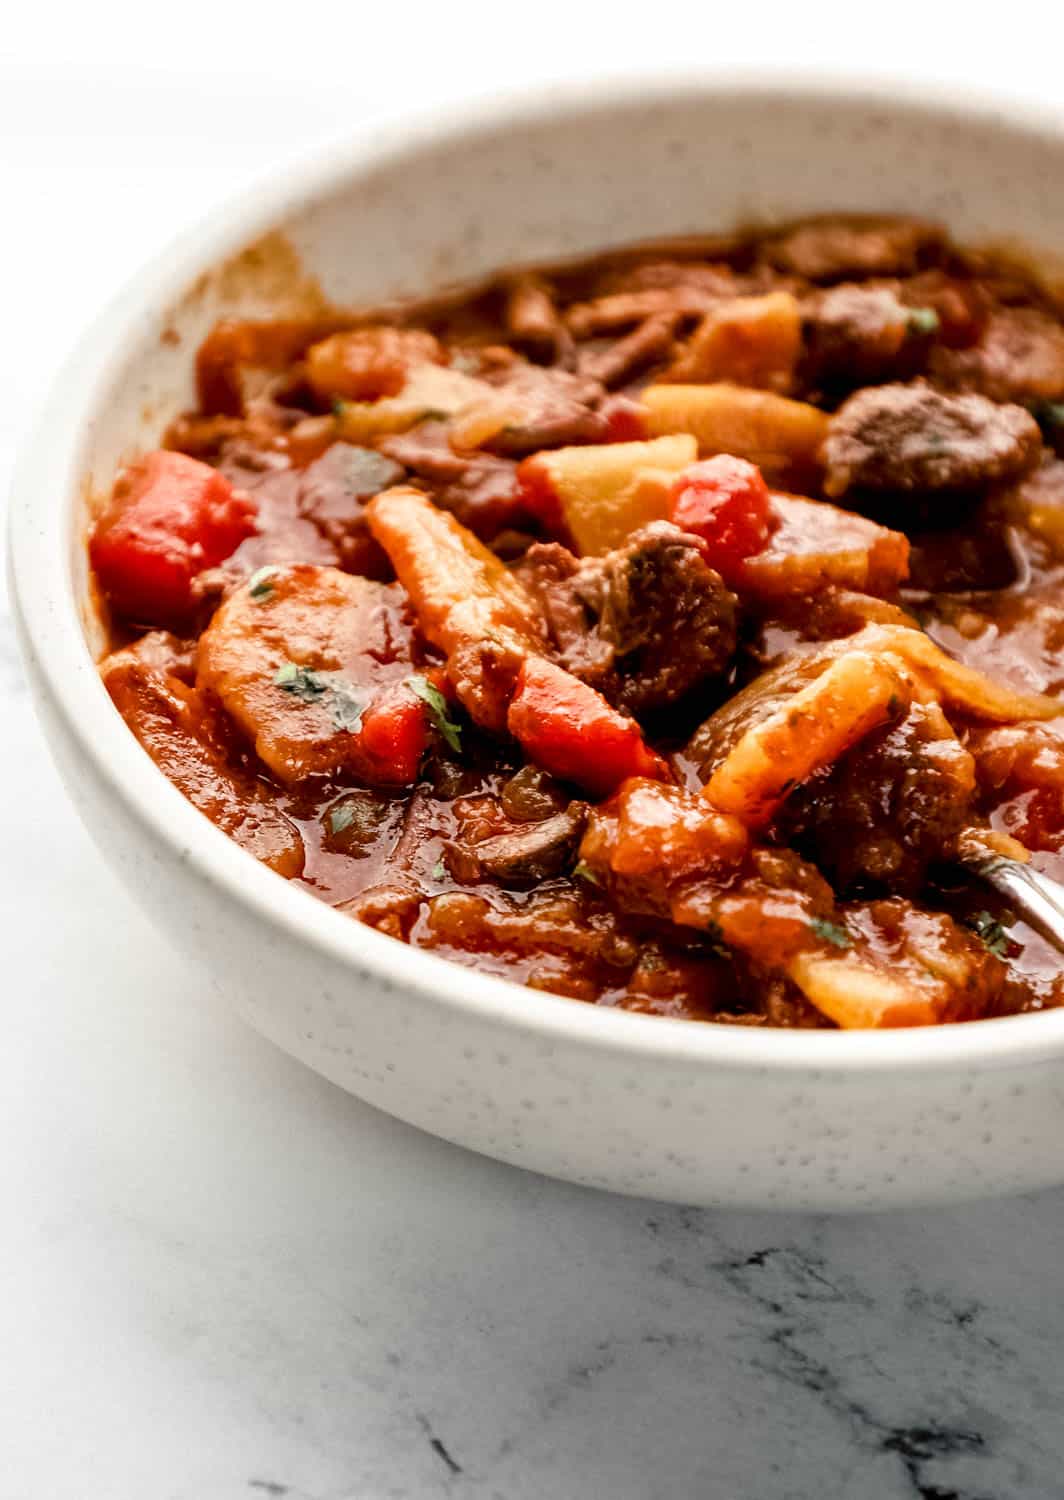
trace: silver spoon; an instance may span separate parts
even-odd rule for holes
[[[1064,885],[1050,877],[1020,862],[1001,855],[972,852],[960,854],[960,862],[965,869],[975,874],[1005,899],[1012,910],[1064,954]]]

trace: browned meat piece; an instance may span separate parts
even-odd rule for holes
[[[661,312],[648,317],[629,334],[605,349],[583,355],[580,360],[580,373],[598,380],[607,387],[620,384],[649,363],[666,357],[672,348],[674,332],[680,320],[679,315],[672,312]]]
[[[767,244],[766,249],[770,262],[781,269],[812,281],[830,282],[859,277],[906,275],[917,270],[923,256],[941,243],[942,233],[933,225],[900,218],[830,218],[808,221]]]
[[[1041,450],[1041,435],[1033,416],[1019,405],[999,406],[980,395],[945,395],[922,383],[865,388],[849,398],[832,418],[823,451],[826,467],[825,492],[834,498],[854,489],[883,492],[968,492],[1020,475],[1033,465]]]
[[[567,326],[574,337],[580,339],[613,333],[653,316],[666,314],[681,318],[693,317],[705,312],[720,300],[721,293],[681,284],[672,287],[658,286],[606,295],[589,302],[572,304],[566,311]],[[734,287],[729,287],[726,296],[734,295]]]
[[[605,987],[623,984],[639,958],[641,944],[628,929],[622,917],[584,891],[570,893],[548,889],[518,895],[499,892],[490,897],[473,892],[455,891],[435,896],[427,904],[419,932],[420,944],[446,957],[484,969],[506,972],[529,986],[591,1000]],[[352,902],[351,913],[365,918]]]
[[[911,310],[928,310],[934,313],[938,325],[935,334],[935,345],[949,348],[965,348],[977,342],[985,325],[990,308],[990,296],[982,282],[951,274],[939,269],[930,269],[898,283],[900,300]]]
[[[469,847],[453,845],[449,851],[448,862],[453,874],[464,881],[491,880],[504,885],[520,885],[561,875],[572,867],[588,813],[587,804],[573,801],[566,810],[537,823],[529,824],[517,831],[498,834]]]
[[[977,392],[994,400],[1022,402],[1059,399],[1064,393],[1064,328],[1046,313],[1031,307],[1011,307],[995,310],[990,316],[979,342],[970,348],[936,349],[928,367],[932,376],[952,389]]]
[[[400,464],[373,450],[339,442],[331,445],[322,456],[304,469],[299,483],[298,506],[300,514],[310,521],[333,548],[342,567],[350,572],[378,578],[389,576],[386,555],[370,535],[364,514],[365,503],[374,495],[396,483],[404,476]]]
[[[937,326],[937,315],[927,309],[914,310],[900,302],[896,287],[844,283],[813,295],[803,304],[804,374],[808,381],[839,381],[850,387],[912,372],[915,354],[921,347],[925,336]]]
[[[563,664],[627,712],[637,714],[661,709],[679,700],[697,684],[726,670],[736,646],[736,599],[708,564],[696,542],[668,522],[655,522],[635,533],[625,546],[600,556],[578,560],[556,543],[531,547],[520,572],[540,603]]]
[[[505,311],[505,323],[510,340],[517,345],[527,347],[533,354],[548,359],[556,354],[561,355],[571,346],[571,336],[560,317],[550,288],[541,278],[532,274],[521,276],[508,288]]]
[[[536,765],[528,762],[506,782],[500,793],[500,807],[507,817],[517,823],[538,822],[564,810],[568,798],[560,783]]]
[[[561,370],[522,363],[511,366],[487,378],[499,395],[506,412],[505,419],[485,445],[506,456],[522,455],[542,449],[577,443],[600,441],[605,437],[605,422],[596,409],[605,396],[605,388],[599,380]]]
[[[490,541],[501,531],[518,525],[524,514],[516,477],[516,465],[513,460],[478,451],[458,453],[450,446],[448,423],[432,421],[422,423],[406,432],[382,439],[378,445],[380,451],[432,487],[434,499],[483,540]]]
[[[837,891],[882,890],[912,895],[923,886],[929,864],[949,859],[955,838],[970,821],[975,777],[973,758],[958,742],[937,705],[912,704],[902,718],[873,732],[824,775],[797,789],[783,808],[777,827],[789,843],[795,841],[828,875]]]

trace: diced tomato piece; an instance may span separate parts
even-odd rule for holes
[[[428,708],[404,684],[398,684],[383,691],[366,709],[358,730],[359,748],[366,757],[366,779],[374,784],[407,785],[415,781],[428,738]]]
[[[113,607],[124,616],[142,624],[171,624],[187,618],[193,611],[192,582],[198,572],[221,563],[256,527],[256,505],[251,497],[236,491],[223,475],[208,465],[177,452],[159,451],[147,456],[119,480],[112,505],[97,524],[89,547],[96,576]]]
[[[528,657],[521,668],[508,714],[508,729],[535,762],[558,777],[578,783],[599,797],[607,796],[629,777],[668,778],[666,763],[645,744],[639,725],[610,706],[601,694],[565,670],[539,657]]]
[[[692,465],[681,473],[672,487],[670,518],[675,524],[701,540],[706,559],[727,583],[734,583],[742,561],[764,550],[773,529],[769,491],[758,466],[744,459],[722,454]]]

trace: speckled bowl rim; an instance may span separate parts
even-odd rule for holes
[[[15,470],[11,491],[9,567],[16,622],[33,679],[97,774],[133,813],[157,846],[204,881],[302,944],[359,971],[456,1011],[473,1013],[556,1044],[644,1059],[761,1071],[821,1069],[825,1075],[887,1069],[900,1072],[1016,1066],[1064,1054],[1064,1010],[978,1022],[883,1032],[786,1031],[637,1015],[528,989],[404,945],[333,910],[253,860],[193,808],[156,767],[116,714],[95,670],[79,617],[70,558],[70,506],[86,472],[87,419],[102,391],[110,388],[139,326],[172,304],[199,275],[350,177],[404,160],[422,150],[557,118],[562,113],[575,120],[600,110],[704,97],[782,105],[827,99],[843,109],[884,108],[930,122],[994,128],[1064,149],[1064,115],[1005,94],[928,88],[881,76],[842,79],[808,74],[701,70],[697,73],[567,80],[501,98],[496,95],[361,125],[357,141],[327,142],[268,173],[234,203],[184,234],[126,284],[81,339],[63,367]]]

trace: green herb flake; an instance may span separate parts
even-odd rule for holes
[[[278,569],[273,566],[264,566],[255,571],[248,579],[247,586],[250,597],[257,602],[262,603],[269,599],[275,591]]]
[[[346,404],[340,397],[335,397],[331,403],[331,411],[334,418],[342,419],[345,413]]]
[[[435,726],[449,747],[458,754],[461,749],[461,727],[448,717],[448,706],[446,700],[440,690],[423,676],[415,675],[406,679],[406,685],[428,706]]]
[[[932,307],[914,307],[908,309],[907,318],[908,326],[911,332],[920,336],[926,336],[936,333],[940,327],[940,319],[938,313]]]
[[[290,661],[278,668],[273,680],[274,685],[304,702],[315,702],[328,691],[329,683],[325,675]]]
[[[847,950],[853,946],[851,937],[843,926],[827,919],[813,918],[809,924],[815,933],[831,945],[840,949]]]
[[[331,808],[328,814],[328,820],[331,833],[336,836],[352,824],[355,818],[355,809],[352,804],[348,803]]]
[[[343,677],[334,677],[329,684],[332,691],[331,707],[333,724],[338,731],[354,732],[359,728],[367,703]]]
[[[989,912],[984,910],[973,915],[966,924],[980,939],[988,951],[999,958],[1005,958],[1009,955],[1011,939],[1004,925]]]
[[[579,860],[573,867],[573,878],[584,880],[595,886],[601,886],[602,882],[596,871],[583,860]]]
[[[442,858],[437,861],[432,870],[432,877],[435,881],[439,882],[445,879],[446,875],[446,867]]]

